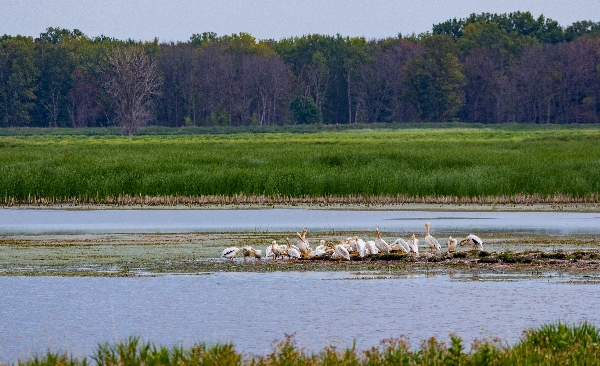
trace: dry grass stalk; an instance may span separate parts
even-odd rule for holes
[[[576,197],[565,195],[542,196],[537,194],[529,195],[522,194],[511,196],[462,197],[450,196],[427,196],[423,197],[399,195],[369,196],[356,195],[344,196],[330,196],[318,197],[308,196],[292,197],[288,196],[244,195],[240,194],[232,196],[138,196],[127,195],[111,196],[105,198],[85,197],[42,197],[30,196],[26,199],[17,199],[13,197],[3,197],[1,204],[6,207],[25,205],[41,206],[66,205],[78,206],[83,205],[136,206],[239,206],[256,205],[260,206],[283,205],[295,206],[300,205],[333,206],[355,205],[364,206],[420,204],[451,205],[532,205],[540,204],[553,205],[584,204],[600,204],[599,194],[592,194],[586,197]]]

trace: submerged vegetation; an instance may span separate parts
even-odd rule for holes
[[[302,134],[279,133],[255,135],[250,134],[174,136],[149,136],[134,138],[107,136],[8,136],[0,138],[0,196],[4,205],[61,203],[118,204],[167,204],[306,203],[329,204],[437,202],[442,203],[485,203],[588,202],[597,203],[600,189],[600,129],[553,130],[457,129],[418,129],[374,132],[369,130]]]
[[[208,345],[203,343],[187,348],[179,346],[170,347],[158,346],[134,337],[116,344],[100,344],[90,359],[99,366],[215,365],[262,365],[266,366],[289,365],[468,365],[561,365],[569,364],[580,365],[596,365],[600,363],[600,331],[588,322],[577,325],[568,325],[560,323],[545,325],[525,331],[520,341],[511,346],[503,344],[500,340],[477,340],[472,343],[470,351],[466,349],[462,339],[456,335],[450,335],[449,345],[434,338],[425,341],[417,348],[412,347],[404,337],[383,340],[379,346],[366,350],[358,350],[355,345],[344,350],[332,345],[316,352],[309,352],[300,348],[291,336],[280,342],[276,343],[272,352],[265,355],[249,355],[238,350],[231,344]],[[19,366],[82,366],[91,363],[88,359],[76,359],[65,353],[48,352],[44,355],[17,362]]]

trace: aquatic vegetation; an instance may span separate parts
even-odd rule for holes
[[[464,204],[521,204],[544,203],[559,205],[575,202],[597,203],[600,190],[600,129],[563,130],[456,129],[417,129],[373,132],[367,131],[323,132],[301,134],[287,133],[121,137],[111,136],[0,136],[0,200],[4,205],[69,203],[73,204],[160,205],[318,204],[329,205],[428,203]]]
[[[570,325],[559,322],[524,331],[521,341],[509,346],[498,339],[475,340],[467,351],[462,339],[455,334],[451,334],[449,343],[432,338],[422,342],[419,347],[412,347],[405,337],[382,340],[380,345],[366,350],[358,350],[355,344],[344,347],[337,345],[330,345],[317,352],[309,352],[299,347],[292,336],[288,336],[283,340],[276,343],[271,353],[264,355],[248,355],[237,349],[231,344],[218,344],[210,346],[203,343],[187,348],[158,346],[152,343],[141,341],[139,337],[133,337],[116,344],[101,344],[90,358],[99,366],[143,366],[232,365],[280,366],[287,365],[485,365],[561,365],[567,364],[588,365],[596,365],[600,363],[600,330],[590,323]],[[18,366],[86,366],[89,362],[87,358],[76,359],[65,354],[48,352],[45,355],[18,362]]]
[[[504,233],[486,233],[486,251],[471,251],[461,246],[454,252],[431,253],[424,251],[418,256],[392,250],[390,254],[369,254],[362,258],[356,255],[341,264],[327,256],[289,261],[280,257],[276,261],[267,256],[266,249],[274,239],[283,244],[289,232],[264,232],[182,233],[176,234],[167,233],[109,234],[86,235],[74,234],[23,235],[4,235],[0,237],[0,276],[24,275],[61,276],[140,276],[171,273],[204,274],[219,271],[246,272],[297,271],[329,271],[394,269],[399,266],[417,272],[426,267],[434,267],[440,270],[451,268],[476,268],[492,270],[496,267],[508,268],[583,269],[589,273],[597,273],[600,269],[600,252],[596,246],[597,234],[578,234],[569,236],[567,241],[563,235]],[[355,237],[372,237],[373,231],[330,231],[326,232],[311,232],[309,241],[316,246],[316,238],[322,238],[329,242],[339,242],[340,238]],[[263,250],[263,259],[236,257],[233,261],[219,258],[224,248],[232,246],[240,247],[249,246]],[[385,233],[386,239],[407,235],[401,232]]]

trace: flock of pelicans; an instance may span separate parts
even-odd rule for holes
[[[414,235],[407,241],[401,238],[396,239],[391,245],[382,239],[379,230],[376,229],[377,238],[373,240],[364,240],[357,237],[349,237],[344,240],[340,240],[338,244],[328,243],[324,240],[320,240],[320,245],[312,249],[306,237],[307,229],[303,229],[301,233],[297,233],[298,240],[296,244],[291,244],[290,239],[286,237],[287,245],[278,245],[275,239],[266,249],[264,257],[275,259],[286,257],[291,260],[300,259],[319,259],[344,260],[349,261],[353,257],[363,258],[367,255],[393,253],[419,255],[418,240]],[[263,252],[250,246],[245,246],[241,248],[231,247],[224,249],[220,257],[233,260],[236,256],[241,254],[244,259],[253,256],[259,260],[263,258]],[[483,242],[478,236],[471,234],[460,241],[460,245],[471,245],[472,250],[483,250]],[[436,238],[429,234],[430,225],[428,221],[425,225],[426,231],[424,241],[429,247],[431,251],[441,251],[441,246]],[[450,237],[447,243],[448,253],[456,250],[457,240]]]

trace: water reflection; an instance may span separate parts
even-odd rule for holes
[[[182,344],[188,346],[200,341],[213,342],[233,342],[238,349],[256,353],[270,352],[273,341],[282,339],[285,333],[294,333],[299,344],[309,350],[318,350],[333,342],[349,347],[354,339],[361,350],[376,345],[380,340],[405,334],[415,345],[432,335],[446,340],[450,332],[455,332],[469,343],[475,338],[498,337],[507,342],[516,342],[525,328],[559,320],[571,322],[589,321],[600,325],[600,288],[597,284],[585,285],[564,284],[569,279],[555,274],[534,277],[502,275],[420,275],[414,274],[314,272],[299,273],[276,272],[267,274],[251,273],[217,273],[201,276],[172,276],[134,278],[0,277],[0,362],[12,361],[49,349],[74,351],[76,355],[89,355],[98,342],[114,342],[135,334],[164,345]]]

